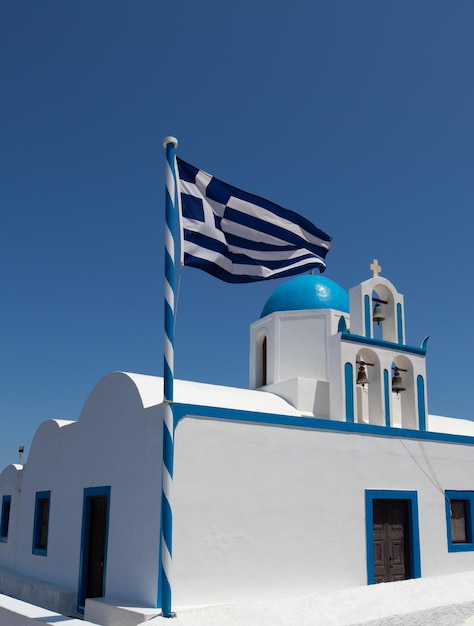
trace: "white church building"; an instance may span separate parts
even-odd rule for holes
[[[418,347],[405,344],[405,300],[374,261],[372,276],[347,292],[328,277],[304,274],[279,285],[250,329],[250,390],[177,380],[174,389],[174,471],[171,499],[173,515],[172,608],[274,598],[474,570],[474,421],[429,415],[426,373],[426,339]],[[69,615],[78,613],[101,624],[97,607],[127,604],[154,609],[160,606],[160,529],[163,417],[163,379],[140,374],[112,373],[100,381],[90,394],[77,421],[48,420],[38,427],[26,463],[8,465],[0,475],[0,592]]]

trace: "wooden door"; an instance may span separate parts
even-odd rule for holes
[[[404,500],[373,500],[373,507],[374,566],[374,579],[375,583],[388,582],[407,579],[411,577],[410,570],[410,557],[408,514],[408,502]]]

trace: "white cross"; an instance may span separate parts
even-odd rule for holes
[[[382,269],[382,267],[378,264],[378,260],[376,259],[375,258],[370,266],[370,270],[371,269],[373,273],[373,277],[374,277],[378,276]]]

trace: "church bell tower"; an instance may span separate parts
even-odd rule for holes
[[[389,280],[381,276],[381,266],[376,259],[371,265],[372,277],[347,291],[330,279],[319,275],[301,275],[279,286],[266,303],[259,319],[251,325],[250,342],[250,388],[263,390],[281,396],[305,415],[334,420],[413,429],[425,429],[427,411],[426,402],[426,338],[420,347],[408,346],[405,340],[404,298]]]

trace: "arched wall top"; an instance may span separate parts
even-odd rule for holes
[[[265,338],[268,336],[268,331],[266,327],[261,327],[258,330],[257,336],[256,338],[258,346],[259,344],[260,346],[264,339]]]
[[[413,364],[411,359],[409,358],[404,354],[395,354],[393,357],[393,361],[398,367],[406,369],[408,371],[413,371]]]
[[[362,359],[363,360],[370,359],[378,364],[380,360],[378,353],[375,350],[370,347],[362,345],[359,349],[358,351],[358,355],[360,355]]]
[[[374,276],[354,287],[349,292],[350,298],[351,332],[368,337],[374,337],[373,306],[376,297],[383,301],[382,308],[385,319],[381,327],[384,340],[401,344],[404,343],[405,330],[404,319],[404,297],[387,278],[379,276]]]
[[[15,485],[20,477],[23,469],[23,465],[19,464],[8,464],[0,474],[0,489],[2,485],[10,484]]]
[[[163,379],[160,377],[124,372],[112,372],[104,377],[97,383],[88,397],[81,412],[79,419],[81,419],[93,409],[105,403],[115,405],[118,399],[121,404],[125,402],[144,408],[157,405],[163,402]]]
[[[381,276],[376,276],[362,282],[360,285],[363,287],[365,293],[373,291],[377,291],[381,289],[390,291],[393,294],[397,294],[399,293],[391,281]]]
[[[288,415],[298,415],[302,414],[280,397],[272,393],[265,391],[252,390],[191,381],[175,380],[175,403],[180,403],[227,408],[234,408],[240,410],[250,410],[280,413]],[[163,400],[163,377],[121,372],[114,372],[103,378],[96,386],[90,395],[81,414],[81,420],[87,406],[92,409],[92,404],[100,401],[103,406],[109,401],[111,395],[121,388],[126,390],[120,393],[131,394],[145,409],[162,404]]]
[[[30,463],[35,461],[35,459],[41,460],[41,457],[50,454],[52,450],[54,450],[59,441],[60,433],[61,429],[77,423],[73,421],[53,419],[48,419],[40,424],[36,431],[31,444],[27,462]]]

